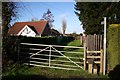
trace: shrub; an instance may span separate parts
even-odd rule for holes
[[[57,45],[57,44],[61,45],[65,43],[67,43],[73,40],[74,40],[74,38],[69,36],[66,37],[60,36],[56,37],[23,37],[19,38],[22,40],[20,41],[26,43],[30,43],[43,44],[49,44],[53,45],[53,44]]]
[[[107,38],[108,36],[108,45],[107,54],[108,58],[106,59],[108,59],[108,63],[111,69],[113,69],[116,65],[120,64],[120,24],[113,24],[109,26],[108,31]]]
[[[7,53],[3,55],[6,55],[9,60],[13,59],[11,60],[16,61],[17,60],[17,56],[16,58],[18,51],[18,47],[20,43],[29,43],[40,44],[55,45],[64,45],[64,44],[69,42],[75,39],[72,37],[62,37],[64,36],[56,37],[32,37],[18,36],[8,36],[5,42],[7,43],[3,44],[3,48],[5,48],[5,51],[3,51]]]

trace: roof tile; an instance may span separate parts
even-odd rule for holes
[[[41,21],[31,22],[17,22],[8,30],[8,34],[18,34],[21,29],[22,31],[22,29],[25,25],[32,26],[34,27],[37,32],[37,34],[41,34],[45,27],[48,21],[44,20],[39,20]]]

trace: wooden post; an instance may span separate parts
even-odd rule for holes
[[[87,53],[86,46],[86,42],[84,42],[84,70],[86,70],[86,51]]]
[[[94,42],[93,40],[94,44],[93,46],[94,48],[94,52],[95,50],[95,33],[94,36]]]
[[[93,74],[92,73],[92,70],[93,64],[88,64],[88,69],[89,73]]]
[[[103,71],[103,49],[101,49],[100,57],[101,55],[100,62],[100,72],[102,75]]]
[[[88,71],[89,73],[93,73],[93,69],[94,59],[88,59]]]
[[[17,50],[18,48],[18,61],[19,63],[19,59],[20,51],[20,46],[19,44]]]
[[[104,66],[103,70],[104,68],[103,73],[105,76],[106,72],[106,17],[104,17]]]
[[[49,68],[51,64],[51,47],[50,45],[49,57]]]
[[[100,46],[99,48],[100,44],[100,38],[98,34],[98,51],[100,51]]]
[[[83,47],[83,36],[81,34],[80,39],[81,44]]]
[[[103,39],[102,40],[102,35],[100,35],[100,49],[104,48],[103,47],[102,43]]]
[[[96,74],[97,74],[97,72],[98,68],[96,64],[94,64],[93,73]]]

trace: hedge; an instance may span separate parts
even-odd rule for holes
[[[17,49],[20,43],[29,43],[40,44],[55,45],[64,45],[73,40],[74,40],[74,38],[70,36],[65,37],[61,36],[57,37],[32,37],[18,36],[8,36],[6,40],[5,42],[4,40],[3,48],[5,48],[5,51],[9,59],[14,59],[14,56],[15,58],[17,51],[18,53],[18,49]]]
[[[107,55],[108,63],[110,68],[112,69],[118,64],[120,64],[120,24],[111,24],[108,28],[107,38],[108,42]]]
[[[58,45],[62,45],[71,41],[75,39],[74,38],[70,36],[66,37],[61,36],[57,37],[23,37],[19,38],[21,39],[21,42],[26,43],[30,43],[43,44],[51,44],[54,45],[52,44]]]

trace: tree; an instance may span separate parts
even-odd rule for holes
[[[3,40],[2,44],[2,48],[3,46],[2,51],[2,56],[3,62],[2,63],[5,68],[6,64],[5,65],[6,61],[8,63],[10,59],[11,61],[11,59],[13,56],[10,57],[10,54],[14,55],[14,51],[12,47],[12,46],[16,46],[17,45],[16,41],[18,40],[13,41],[15,42],[13,43],[12,44],[13,40],[14,39],[9,38],[7,35],[8,30],[9,28],[10,22],[14,20],[17,16],[17,3],[13,2],[3,2],[2,5],[2,32],[3,38],[2,42]]]
[[[53,25],[52,23],[54,22],[53,16],[54,17],[50,10],[49,11],[49,8],[47,12],[43,14],[43,18],[44,20],[48,20],[49,24],[52,29]]]
[[[63,18],[62,21],[62,27],[63,35],[65,35],[66,28],[67,26],[65,18]]]
[[[16,19],[17,15],[17,3],[13,2],[3,2],[2,5],[2,25],[3,29],[2,27],[3,31],[2,29],[3,38],[6,36],[10,25],[10,22],[15,19]]]
[[[106,16],[108,20],[106,21],[110,23],[111,23],[115,22],[113,23],[116,23],[120,21],[120,17],[117,16],[120,16],[120,2],[116,3],[108,2],[110,3],[104,3],[100,2],[102,3],[95,2],[87,3],[89,2],[84,3],[80,2],[76,2],[75,7],[76,11],[75,12],[77,15],[80,21],[82,22],[83,28],[84,29],[86,34],[102,34],[103,32],[103,26],[101,25],[101,21],[103,21],[103,17],[104,17]]]

